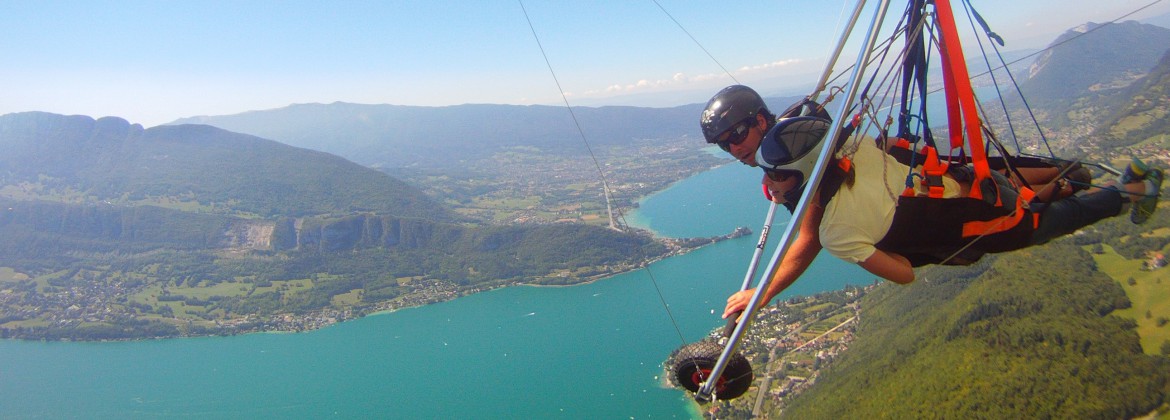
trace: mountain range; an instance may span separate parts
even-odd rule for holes
[[[1170,128],[1170,121],[1163,117],[1170,112],[1170,98],[1165,74],[1170,68],[1167,59],[1170,30],[1162,27],[1130,21],[1121,23],[1099,24],[1089,23],[1067,31],[1040,53],[1029,67],[1026,77],[1021,76],[1020,90],[1028,100],[1029,110],[1043,127],[1049,146],[1056,150],[1058,157],[1075,158],[1117,163],[1132,156],[1141,156],[1170,162],[1161,152],[1170,146],[1162,137]],[[1005,94],[1008,106],[1018,120],[1027,120],[1029,116],[1023,109],[1018,97]],[[1035,131],[1026,129],[1016,134],[1025,139],[1036,135]],[[1000,127],[1008,127],[1001,119],[991,118]],[[1119,146],[1136,146],[1120,150]]]
[[[134,203],[189,203],[204,212],[230,215],[299,216],[335,213],[366,212],[452,221],[452,215],[416,188],[382,173],[326,153],[292,147],[277,142],[204,125],[161,126],[148,129],[113,116],[100,119],[33,112],[0,116],[0,183],[59,197],[64,201]]]
[[[649,139],[691,137],[697,136],[697,119],[701,105],[695,104],[668,108],[613,107],[574,107],[572,114],[564,107],[473,104],[441,107],[429,107],[333,103],[329,104],[300,104],[278,109],[223,116],[208,116],[180,119],[173,124],[205,124],[276,140],[292,145],[336,154],[363,165],[380,168],[457,168],[477,159],[485,159],[506,148],[521,146],[538,148],[542,153],[582,155],[586,152],[580,138],[584,135],[588,143],[600,148],[627,143],[633,139]],[[584,133],[577,131],[574,115]]]
[[[610,107],[574,107],[571,115],[564,107],[475,104],[439,107],[336,103],[291,105],[283,108],[229,115],[183,118],[171,124],[205,124],[271,139],[291,145],[333,153],[363,165],[385,169],[460,168],[513,146],[533,147],[550,154],[582,154],[581,136],[600,149],[635,139],[678,139],[701,144],[696,119],[704,104],[689,104],[666,108]],[[1170,28],[1130,21],[1105,24],[1090,23],[1068,30],[1043,51],[1005,51],[1005,61],[1014,62],[1019,55],[1034,58],[1013,63],[1013,73],[1020,74],[1020,88],[1047,130],[1058,132],[1069,126],[1083,133],[1086,117],[1094,127],[1103,123],[1104,114],[1095,107],[1101,95],[1114,95],[1136,82],[1158,64],[1170,42]],[[800,97],[765,97],[771,109],[782,110]],[[571,117],[577,118],[584,133],[579,133]],[[969,60],[973,68],[983,65],[981,60]],[[1069,136],[1053,135],[1067,142]]]

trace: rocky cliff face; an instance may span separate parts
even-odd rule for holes
[[[270,241],[273,249],[280,250],[291,249],[333,251],[369,247],[395,247],[418,248],[441,247],[458,240],[465,233],[465,229],[455,225],[443,224],[417,219],[408,219],[368,214],[363,214],[338,218],[326,219],[311,218],[305,219],[287,219],[277,222],[274,226]]]
[[[433,247],[442,248],[458,242],[469,230],[457,225],[437,223],[425,220],[363,214],[337,218],[286,218],[274,221],[235,218],[221,215],[197,214],[150,206],[79,205],[38,201],[16,201],[0,199],[0,232],[31,234],[40,238],[54,237],[103,244],[102,248],[161,246],[190,249],[241,251],[260,250],[292,250],[337,251],[373,247],[401,247],[413,249]]]
[[[92,247],[79,245],[78,251],[93,250],[90,248],[115,249],[127,246],[165,246],[180,249],[211,249],[229,246],[232,240],[228,233],[234,219],[225,216],[189,213],[152,206],[140,206],[132,207],[108,205],[72,204],[38,201],[20,201],[0,199],[0,233],[10,237],[35,238],[42,240],[66,240],[92,244]]]
[[[272,250],[272,240],[276,225],[274,222],[266,221],[237,220],[230,223],[227,230],[224,234],[226,247],[232,250],[238,250],[242,251],[253,250]]]

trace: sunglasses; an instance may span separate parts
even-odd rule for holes
[[[726,131],[723,139],[716,142],[717,145],[723,150],[730,153],[730,145],[739,145],[745,140],[749,132],[750,124],[755,119],[745,121]]]
[[[778,182],[783,182],[789,179],[793,174],[788,171],[764,170],[765,174],[771,181]]]

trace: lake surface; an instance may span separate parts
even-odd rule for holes
[[[692,418],[695,414],[689,395],[663,386],[661,362],[671,351],[723,324],[719,318],[726,296],[740,288],[768,207],[759,190],[760,171],[735,164],[705,172],[646,199],[628,222],[674,238],[723,235],[740,226],[749,226],[756,233],[657,262],[648,268],[583,285],[568,287],[510,287],[433,305],[366,317],[310,332],[106,343],[26,342],[0,339],[0,418],[579,418],[599,419]],[[825,255],[782,298],[870,283],[873,276]],[[783,230],[788,213],[780,208],[773,230],[773,244]]]

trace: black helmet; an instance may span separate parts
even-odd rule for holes
[[[801,188],[807,182],[818,158],[816,151],[820,149],[831,124],[829,120],[815,116],[799,116],[790,118],[781,118],[777,123],[763,138],[756,154],[756,163],[766,171],[790,172],[799,173],[802,177],[800,184]]]
[[[767,111],[767,107],[759,94],[749,87],[741,85],[732,85],[721,90],[709,100],[701,116],[700,123],[702,131],[707,143],[717,143],[719,135],[746,119],[753,117],[762,110]]]

